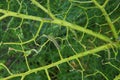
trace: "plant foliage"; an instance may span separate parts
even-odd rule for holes
[[[120,26],[119,28],[120,22],[120,0],[1,0],[0,3],[0,80],[119,80],[120,78]]]

